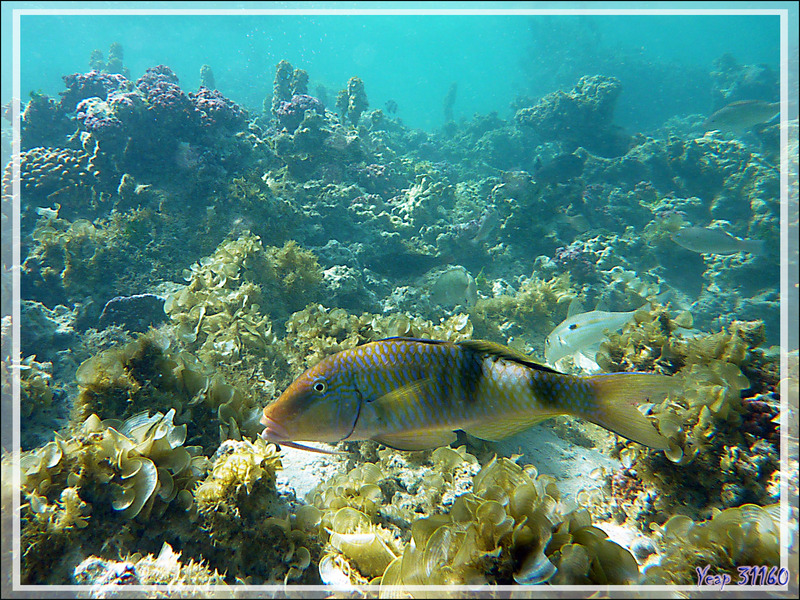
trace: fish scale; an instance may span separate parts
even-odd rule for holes
[[[638,373],[622,373],[586,377],[570,376],[532,362],[528,356],[491,342],[473,340],[456,343],[408,338],[390,338],[337,353],[305,372],[273,403],[264,408],[264,438],[281,444],[299,441],[353,441],[371,439],[401,449],[424,449],[454,442],[454,431],[460,429],[485,440],[503,439],[555,415],[568,414],[584,418],[624,436],[657,449],[668,449],[668,443],[636,409],[635,403],[666,395],[674,386],[668,376]]]

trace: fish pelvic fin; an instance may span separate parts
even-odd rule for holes
[[[669,376],[646,373],[615,373],[590,376],[586,378],[595,388],[597,403],[597,408],[584,414],[575,414],[622,436],[656,450],[668,450],[670,446],[669,441],[659,433],[653,424],[638,411],[637,404],[645,402],[658,402],[677,387],[677,383]]]

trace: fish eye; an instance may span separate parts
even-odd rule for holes
[[[314,390],[315,391],[319,393],[324,393],[326,390],[326,386],[325,382],[321,381],[317,381],[312,386]]]

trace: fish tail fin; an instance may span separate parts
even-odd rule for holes
[[[597,409],[580,416],[617,434],[657,450],[669,450],[669,441],[659,433],[651,422],[638,411],[637,404],[649,401],[658,402],[676,387],[676,382],[669,376],[646,373],[615,373],[590,376],[586,378],[594,387],[597,400]]]

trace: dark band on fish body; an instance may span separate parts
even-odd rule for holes
[[[466,403],[472,404],[478,401],[478,392],[481,381],[485,375],[483,367],[483,356],[474,349],[467,346],[461,346],[459,354],[459,362],[458,366],[459,376],[457,380],[462,383],[462,388],[463,398]]]
[[[535,370],[554,374],[563,375],[563,373],[546,366],[530,361],[526,355],[519,353],[495,343],[478,340],[466,340],[457,343],[457,345],[463,348],[469,348],[484,355],[499,358],[513,362]]]

